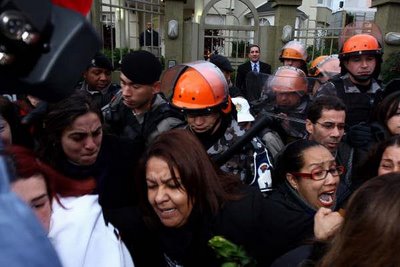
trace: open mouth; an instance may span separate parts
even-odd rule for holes
[[[334,190],[330,191],[324,192],[319,195],[319,200],[322,205],[322,206],[326,207],[330,207],[334,204],[336,197],[336,190]]]
[[[176,210],[175,208],[170,208],[169,209],[165,209],[159,210],[163,213],[166,213],[167,214],[172,212]]]
[[[162,221],[163,220],[170,219],[170,218],[175,216],[177,209],[175,208],[168,208],[164,209],[158,209],[158,215]]]

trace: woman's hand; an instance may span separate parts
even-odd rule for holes
[[[317,212],[314,218],[314,234],[316,239],[322,241],[329,239],[334,234],[335,234],[337,230],[341,225],[343,221],[343,217],[337,212],[334,212],[330,209],[321,207]]]

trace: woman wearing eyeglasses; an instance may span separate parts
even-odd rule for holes
[[[315,141],[305,140],[298,140],[287,145],[281,155],[277,157],[276,170],[273,177],[277,186],[275,191],[268,197],[270,209],[273,216],[268,226],[277,241],[273,253],[278,256],[292,249],[297,247],[314,238],[314,216],[320,208],[326,208],[331,210],[335,210],[336,204],[336,192],[339,184],[340,176],[344,171],[343,166],[337,166],[335,159],[329,150]]]

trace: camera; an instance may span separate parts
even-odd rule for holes
[[[48,101],[57,101],[71,94],[76,83],[94,55],[100,48],[100,38],[85,17],[74,11],[54,5],[49,0],[37,0],[33,1],[19,0],[3,0],[0,4],[0,79],[1,85],[0,94],[16,94],[21,93],[33,95]]]

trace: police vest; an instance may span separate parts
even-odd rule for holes
[[[371,115],[373,109],[376,103],[379,102],[381,94],[379,92],[373,93],[355,92],[353,93],[345,91],[345,86],[343,80],[339,77],[333,79],[330,81],[334,84],[337,91],[337,96],[342,99],[346,107],[346,125],[350,127],[361,122],[369,122]]]

